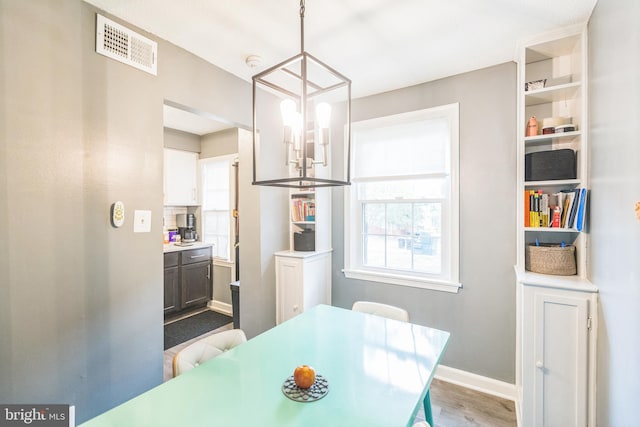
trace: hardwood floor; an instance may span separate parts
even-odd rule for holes
[[[431,397],[434,422],[434,427],[513,427],[517,425],[514,402],[439,380],[434,378],[431,385]],[[421,409],[415,421],[424,420],[424,413]]]
[[[514,402],[439,380],[434,379],[431,385],[431,393],[432,407],[435,427],[513,427],[517,426]],[[169,349],[164,352],[164,382],[172,378],[172,361],[175,354],[190,343],[205,336],[233,328],[233,323],[229,324],[182,344]],[[421,408],[416,418],[416,422],[424,420],[424,412]]]

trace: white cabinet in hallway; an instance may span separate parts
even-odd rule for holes
[[[331,250],[309,252],[283,251],[275,253],[276,263],[276,323],[279,324],[318,304],[331,304]]]
[[[198,153],[186,151],[170,149],[164,149],[164,206],[191,206],[198,205],[198,174],[197,170],[198,158]]]

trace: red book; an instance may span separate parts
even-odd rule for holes
[[[554,211],[553,209],[552,226],[554,228],[558,228],[560,227],[561,213],[561,209],[559,206],[555,206]]]

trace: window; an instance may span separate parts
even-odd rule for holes
[[[353,123],[352,158],[353,184],[345,190],[345,277],[455,292],[459,289],[458,250],[458,103],[444,106]]]
[[[232,185],[234,181],[234,170],[233,165],[238,155],[230,155],[201,160],[202,192],[202,216],[203,220],[202,229],[203,235],[202,240],[206,243],[214,243],[213,256],[230,261],[232,260],[231,246],[233,245],[232,230],[233,218],[232,214],[234,193],[234,189]]]

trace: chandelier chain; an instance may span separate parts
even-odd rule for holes
[[[304,24],[305,4],[305,0],[300,0],[300,39],[301,53],[304,52]]]

